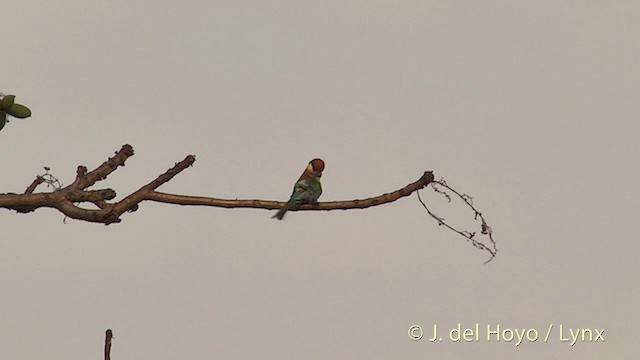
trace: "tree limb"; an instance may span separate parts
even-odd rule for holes
[[[14,210],[20,213],[28,213],[42,207],[55,208],[70,218],[92,222],[108,224],[120,222],[122,213],[136,211],[141,201],[151,201],[180,205],[221,207],[226,208],[252,208],[272,210],[283,206],[285,202],[261,200],[220,199],[216,198],[171,194],[156,191],[156,189],[190,166],[195,162],[195,155],[190,155],[158,177],[123,199],[114,203],[107,202],[117,197],[113,189],[86,190],[105,178],[120,167],[125,165],[125,161],[135,153],[130,145],[124,145],[118,152],[90,173],[85,166],[78,166],[75,181],[66,187],[58,187],[52,192],[34,193],[37,186],[44,182],[48,184],[58,181],[48,173],[37,177],[24,194],[0,194],[0,207]],[[433,172],[427,171],[418,180],[398,190],[371,198],[346,201],[323,202],[312,205],[304,205],[297,211],[363,209],[392,202],[409,195],[434,181]],[[79,203],[92,203],[97,209],[80,208]]]
[[[125,161],[135,153],[130,145],[124,145],[116,154],[92,171],[88,172],[86,166],[78,166],[74,182],[63,188],[58,179],[49,173],[49,168],[45,167],[45,174],[37,176],[23,194],[0,194],[0,207],[14,210],[20,213],[28,213],[42,207],[55,208],[70,218],[104,224],[119,223],[122,213],[136,211],[142,201],[148,201],[189,206],[206,206],[228,208],[250,208],[272,210],[281,208],[286,203],[277,201],[242,199],[223,199],[208,197],[171,194],[155,191],[159,187],[168,182],[185,169],[193,165],[196,159],[194,155],[190,155],[141,188],[117,202],[110,203],[116,196],[116,192],[111,189],[87,190],[92,186],[112,173],[120,167],[125,165]],[[342,201],[321,202],[316,204],[304,204],[297,211],[305,211],[363,209],[392,202],[416,192],[419,200],[429,215],[442,225],[464,237],[476,247],[491,254],[489,261],[496,256],[497,249],[492,237],[492,231],[478,210],[473,206],[471,197],[460,193],[447,185],[444,180],[434,181],[433,171],[427,171],[416,181],[398,190],[371,198]],[[474,218],[482,221],[480,234],[490,237],[488,246],[475,239],[476,233],[458,229],[446,223],[444,219],[434,214],[421,199],[418,191],[428,185],[435,191],[443,195],[450,201],[452,197],[445,191],[438,189],[436,185],[444,188],[463,199],[466,205],[474,211]],[[42,182],[54,188],[53,192],[33,193]],[[81,203],[92,203],[95,209],[80,208]]]

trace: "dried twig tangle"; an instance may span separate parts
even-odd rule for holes
[[[473,206],[471,197],[465,194],[461,194],[457,191],[449,186],[447,184],[443,179],[436,181],[432,181],[430,185],[436,193],[441,194],[446,197],[449,202],[451,202],[451,196],[445,191],[441,190],[436,186],[441,186],[461,198],[475,213],[474,220],[480,219],[481,223],[480,230],[482,235],[487,235],[489,239],[490,247],[475,239],[476,232],[470,232],[466,230],[460,230],[446,223],[444,219],[434,214],[427,206],[420,196],[419,191],[416,192],[419,201],[430,216],[438,221],[438,225],[444,226],[466,238],[470,242],[478,249],[489,252],[491,256],[485,263],[486,264],[495,258],[498,250],[492,235],[492,230],[485,220],[482,214]]]

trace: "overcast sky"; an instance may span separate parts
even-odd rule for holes
[[[627,359],[640,353],[639,213],[640,5],[637,1],[526,2],[512,1],[119,1],[23,0],[3,3],[0,92],[14,94],[34,112],[29,120],[13,119],[0,133],[0,192],[22,192],[45,166],[66,185],[73,181],[78,164],[94,169],[124,144],[131,144],[137,153],[121,168],[93,188],[115,188],[120,200],[192,153],[198,161],[158,190],[171,193],[241,199],[286,200],[297,177],[313,157],[325,159],[322,200],[345,200],[380,195],[417,180],[426,169],[469,196],[493,228],[499,255],[486,266],[487,255],[429,218],[415,196],[366,210],[291,213],[281,222],[271,219],[272,211],[181,206],[147,203],[112,226],[73,221],[48,208],[27,215],[0,211],[0,359],[100,359],[106,328],[114,329],[112,359],[393,359],[412,358]],[[449,205],[427,189],[421,193],[438,214],[473,231],[473,214],[456,202]],[[537,340],[487,341],[487,327],[539,334]],[[569,329],[603,331],[603,340],[571,343]],[[457,327],[479,329],[478,341],[451,341],[449,331]],[[412,342],[407,332],[412,324],[423,326],[424,339]],[[443,341],[429,342],[435,324]]]

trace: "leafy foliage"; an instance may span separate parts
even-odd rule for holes
[[[7,119],[7,115],[14,116],[12,117],[23,119],[31,116],[31,110],[27,107],[21,104],[15,102],[15,95],[5,95],[0,92],[0,131],[8,121]]]

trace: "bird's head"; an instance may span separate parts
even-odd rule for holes
[[[324,161],[318,158],[314,158],[316,159],[311,160],[308,165],[306,171],[308,173],[314,176],[320,178],[325,167],[325,165]]]

